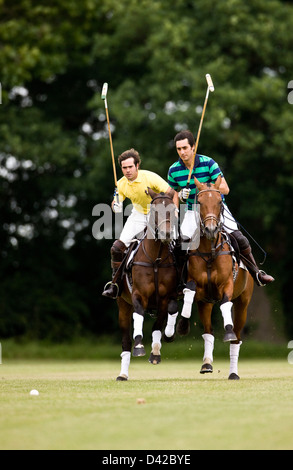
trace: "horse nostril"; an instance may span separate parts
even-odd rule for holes
[[[206,237],[208,240],[212,240],[216,237],[217,231],[217,227],[204,226],[206,227],[204,229]]]

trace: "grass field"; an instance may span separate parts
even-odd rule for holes
[[[66,360],[45,358],[39,360],[10,358],[4,360],[0,366],[0,394],[1,404],[0,427],[0,449],[48,449],[85,450],[89,449],[110,450],[161,450],[232,449],[293,449],[293,365],[287,362],[288,349],[283,357],[255,360],[244,358],[240,360],[239,367],[240,381],[228,381],[229,363],[227,358],[214,359],[214,374],[200,375],[201,355],[195,354],[193,360],[168,357],[158,366],[149,365],[147,358],[131,358],[130,379],[127,383],[114,381],[120,370],[119,358],[114,361],[101,359]],[[30,389],[37,389],[40,396],[34,397],[29,395]],[[138,405],[137,398],[143,398],[146,402]]]

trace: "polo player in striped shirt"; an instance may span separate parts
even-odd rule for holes
[[[224,196],[228,194],[230,190],[222,172],[216,162],[211,158],[207,156],[196,154],[194,159],[195,142],[193,134],[187,130],[179,132],[175,137],[174,140],[179,158],[169,169],[168,174],[168,182],[171,188],[175,189],[177,196],[177,202],[174,197],[174,201],[179,208],[179,199],[183,202],[187,202],[187,208],[180,228],[182,241],[189,243],[194,241],[194,235],[199,232],[199,220],[194,209],[195,197],[197,190],[193,179],[191,176],[189,188],[187,186],[188,176],[193,164],[192,176],[194,176],[202,183],[214,183],[220,174],[221,176],[221,182],[220,189],[224,204],[223,221],[223,225],[225,229],[230,235],[236,239],[243,262],[258,286],[263,286],[274,281],[274,278],[263,271],[259,269],[253,256],[250,244],[248,240],[239,229],[237,224],[226,204]],[[199,244],[199,237],[197,237],[197,246],[192,243],[192,249],[196,249]]]

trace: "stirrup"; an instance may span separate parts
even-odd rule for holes
[[[258,285],[262,287],[265,286],[267,285],[262,283],[261,282],[259,279],[259,274],[266,274],[263,270],[259,270],[259,272],[256,272],[256,277]]]
[[[114,282],[110,281],[109,282],[108,281],[104,287],[104,290],[102,294],[103,295],[107,297],[110,297],[114,299],[117,299],[119,292],[119,287],[117,283],[112,283]],[[112,296],[105,295],[105,292],[107,288],[107,286],[111,286],[116,287],[116,294],[110,295]]]

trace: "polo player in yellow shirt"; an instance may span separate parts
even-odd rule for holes
[[[148,187],[152,189],[156,192],[174,192],[165,180],[155,173],[150,171],[139,169],[141,161],[139,153],[135,149],[125,150],[118,158],[118,160],[124,176],[117,182],[118,202],[115,196],[112,203],[112,208],[115,213],[122,212],[123,206],[123,202],[126,198],[130,199],[133,205],[133,209],[126,222],[120,235],[119,239],[114,242],[111,248],[112,281],[107,283],[102,295],[111,298],[117,298],[119,289],[118,284],[112,282],[123,259],[125,250],[128,248],[132,240],[141,232],[145,229],[148,221],[149,206],[152,198],[146,192]]]

